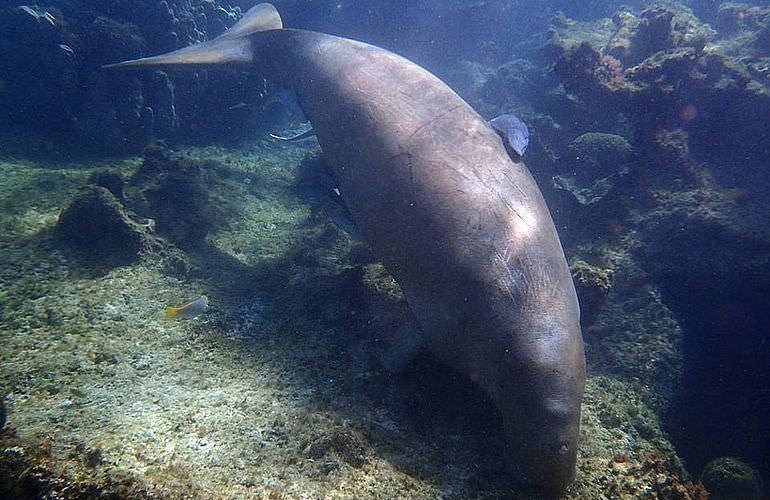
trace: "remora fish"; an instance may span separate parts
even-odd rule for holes
[[[585,361],[576,294],[556,230],[538,187],[524,164],[510,158],[498,134],[463,100],[431,73],[406,59],[366,43],[315,32],[283,28],[280,16],[270,3],[252,7],[236,25],[216,39],[167,54],[111,65],[115,67],[214,65],[254,67],[294,87],[338,182],[341,195],[376,257],[380,259],[400,284],[419,328],[403,328],[387,357],[396,368],[425,347],[447,364],[477,381],[498,407],[502,417],[507,459],[513,479],[551,491],[559,491],[574,479],[581,404],[585,379]]]
[[[527,125],[519,118],[512,114],[504,114],[490,120],[489,123],[501,136],[507,149],[511,152],[522,158],[528,146],[530,134]]]

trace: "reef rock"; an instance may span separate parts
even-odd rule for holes
[[[768,460],[768,447],[756,436],[768,433],[768,395],[762,390],[770,373],[766,362],[770,353],[766,340],[767,291],[770,290],[770,237],[766,228],[766,211],[760,212],[764,199],[749,203],[745,192],[721,190],[711,178],[704,175],[699,186],[688,190],[659,189],[652,192],[658,208],[645,216],[640,232],[643,236],[643,244],[638,251],[642,263],[658,285],[667,304],[677,315],[686,332],[682,343],[687,363],[679,403],[677,425],[672,426],[672,435],[688,443],[682,450],[683,456],[696,466],[715,454],[740,454],[752,460]],[[756,435],[738,430],[754,427]]]
[[[615,31],[597,31],[590,37],[584,36],[585,27],[578,23],[555,20],[544,50],[554,64],[554,72],[568,93],[581,100],[583,105],[622,114],[633,122],[638,135],[633,140],[651,142],[660,128],[688,127],[692,144],[702,149],[730,153],[735,142],[752,141],[770,143],[769,139],[756,133],[757,127],[745,127],[746,123],[760,123],[770,112],[769,66],[756,58],[747,57],[746,51],[716,37],[716,32],[696,19],[689,10],[676,4],[654,5],[637,15],[623,10],[614,16]],[[765,28],[761,22],[756,22],[758,28],[750,34],[756,39]],[[738,130],[750,136],[735,137]]]
[[[183,156],[174,154],[162,144],[156,143],[146,148],[142,165],[128,181],[133,190],[132,201],[142,213],[150,214],[157,223],[157,231],[182,248],[190,248],[202,244],[210,231],[222,215],[210,199],[206,184],[206,169],[215,165],[201,164]]]
[[[89,183],[61,214],[53,232],[54,239],[61,248],[69,252],[85,266],[100,269],[126,265],[140,260],[146,265],[174,275],[186,275],[193,267],[187,256],[174,245],[155,235],[156,221],[151,218],[142,218],[123,205],[132,202],[123,196],[123,181],[119,175],[108,172],[98,172],[90,178]]]
[[[555,18],[544,51],[564,91],[559,102],[569,104],[572,123],[560,114],[556,120],[576,129],[575,136],[590,130],[606,130],[625,137],[633,149],[630,175],[615,178],[611,209],[591,212],[591,219],[609,220],[630,246],[633,258],[651,285],[652,297],[670,311],[664,325],[674,321],[682,328],[681,341],[669,342],[666,353],[649,359],[650,374],[652,386],[674,368],[684,370],[670,417],[670,431],[681,455],[694,471],[718,455],[738,455],[759,464],[770,463],[770,448],[756,436],[768,435],[770,418],[768,396],[762,389],[770,375],[766,362],[770,353],[766,338],[767,295],[770,290],[770,231],[767,224],[770,202],[766,152],[770,149],[770,138],[762,125],[770,114],[770,80],[766,58],[770,45],[761,43],[770,23],[769,8],[726,3],[721,7],[717,33],[693,16],[688,9],[675,3],[657,4],[640,12],[621,10],[610,20],[585,23]],[[583,149],[583,140],[562,148],[565,165],[577,166],[573,159]],[[561,176],[573,183],[564,187],[589,199],[595,190],[582,194],[574,176]],[[601,314],[592,332],[609,331]],[[611,171],[595,167],[602,162],[590,161],[582,166],[599,173]],[[677,359],[680,354],[684,364],[661,363],[661,359]],[[603,310],[614,308],[611,294]],[[639,339],[629,337],[629,346]],[[645,343],[645,353],[654,346]]]
[[[709,462],[706,466],[701,476],[701,481],[708,492],[710,500],[759,500],[762,496],[762,483],[758,473],[752,466],[738,459],[730,457],[722,457]]]
[[[611,190],[619,178],[627,174],[631,168],[630,164],[633,149],[626,139],[618,135],[592,132],[579,135],[569,146],[571,155],[569,159],[571,175],[560,175],[554,176],[553,180],[555,187],[569,191],[582,205],[589,205],[598,202]]]
[[[725,2],[719,6],[716,25],[722,38],[718,43],[719,51],[729,57],[739,61],[739,65],[745,67],[751,77],[766,84],[770,83],[770,7],[762,6],[754,6],[744,3]]]
[[[143,247],[148,232],[147,228],[134,221],[129,213],[109,190],[100,186],[89,185],[73,200],[69,207],[62,212],[54,231],[55,238],[61,245],[77,251],[89,260],[112,265],[125,265],[136,259]]]
[[[627,11],[621,11],[612,18],[618,28],[605,47],[606,53],[618,59],[625,65],[633,65],[658,52],[687,47],[692,48],[697,52],[701,52],[707,43],[714,38],[715,32],[706,24],[699,22],[690,11],[675,5],[655,5],[642,11],[638,17]]]
[[[575,259],[570,264],[570,268],[572,276],[580,302],[581,316],[581,324],[584,330],[588,328],[593,324],[603,305],[612,287],[612,278],[613,274],[611,269],[605,269],[593,266],[584,261],[579,259]]]
[[[188,134],[196,122],[210,122],[212,100],[222,109],[222,91],[243,91],[244,83],[238,74],[219,78],[213,83],[197,75],[179,76],[176,83],[189,91],[197,106],[186,105],[180,114],[174,88],[166,74],[160,72],[136,76],[102,71],[103,64],[170,50],[209,39],[220,34],[240,17],[241,9],[219,0],[192,2],[181,0],[134,0],[98,3],[76,0],[55,7],[23,6],[0,9],[0,42],[4,61],[0,66],[0,132],[27,139],[29,143],[47,141],[63,148],[103,151],[137,150],[152,137],[168,137],[178,133],[183,123]],[[210,89],[219,86],[218,93]]]

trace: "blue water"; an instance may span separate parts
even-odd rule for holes
[[[606,327],[622,324],[615,310],[578,289],[588,323],[583,327],[589,374],[615,374],[638,382],[652,392],[656,410],[690,476],[697,481],[708,461],[725,456],[741,458],[770,482],[770,319],[770,131],[770,4],[760,1],[735,4],[704,0],[668,3],[666,7],[638,1],[518,0],[383,0],[289,1],[274,1],[287,26],[350,37],[389,49],[422,65],[448,83],[486,119],[511,111],[527,123],[532,137],[524,159],[546,198],[568,259],[578,258],[615,272],[622,282],[610,291],[605,303],[620,303],[636,289],[649,290],[672,314],[676,325],[663,326],[648,316],[626,332]],[[239,70],[138,74],[102,71],[103,64],[166,52],[215,37],[231,26],[252,3],[247,1],[55,0],[36,6],[0,1],[0,135],[6,152],[40,158],[74,158],[137,154],[152,140],[160,139],[175,147],[216,143],[238,148],[273,133],[297,127],[301,119],[274,97],[282,87],[263,73]],[[671,350],[659,355],[656,332],[669,327],[679,335]],[[637,349],[624,358],[624,348]],[[628,331],[642,332],[629,339]]]

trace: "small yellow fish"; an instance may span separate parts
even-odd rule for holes
[[[165,312],[165,319],[169,320],[174,319],[185,319],[194,317],[206,311],[208,307],[208,299],[205,295],[201,295],[198,299],[185,305],[178,307],[167,306]]]

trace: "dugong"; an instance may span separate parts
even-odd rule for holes
[[[354,40],[304,30],[284,29],[278,12],[271,4],[258,4],[235,25],[216,39],[163,55],[123,62],[109,67],[239,66],[256,69],[295,89],[330,166],[337,177],[340,193],[368,244],[402,288],[417,328],[403,328],[387,357],[397,367],[423,348],[480,385],[500,411],[507,464],[514,480],[546,491],[561,492],[574,478],[581,406],[585,380],[585,360],[576,293],[553,221],[535,181],[520,159],[512,160],[496,131],[449,87],[425,69],[389,51]]]

